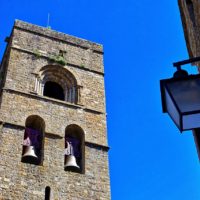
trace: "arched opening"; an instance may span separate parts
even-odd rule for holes
[[[43,142],[45,126],[44,120],[40,117],[36,115],[31,115],[33,116],[30,116],[26,119],[25,128],[23,145],[22,154],[22,162],[39,165],[40,164],[42,163],[43,155]]]
[[[45,200],[50,200],[51,193],[51,189],[48,185],[45,189]]]
[[[70,125],[66,128],[65,135],[65,148],[64,167],[65,171],[71,171],[75,172],[84,173],[84,161],[85,155],[84,137],[84,133],[82,129],[82,128],[77,125],[73,124],[74,125]]]
[[[44,86],[44,90],[43,95],[48,97],[57,99],[62,100],[66,99],[64,97],[64,93],[63,89],[58,83],[50,81],[47,81]]]
[[[52,65],[43,66],[39,73],[35,80],[35,92],[38,94],[50,97],[51,98],[57,99],[76,104],[81,101],[80,100],[81,95],[80,92],[81,86],[78,86],[77,81],[75,77],[70,71],[65,68],[58,66]]]

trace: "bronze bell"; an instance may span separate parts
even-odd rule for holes
[[[64,167],[66,168],[64,169],[71,169],[75,168],[76,169],[80,169],[80,168],[77,163],[76,161],[76,157],[72,155],[67,155],[66,158]]]
[[[35,152],[35,147],[33,146],[25,146],[25,148],[24,152],[25,152],[22,157],[31,157],[38,158]]]

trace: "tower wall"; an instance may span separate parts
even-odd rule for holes
[[[1,69],[1,83],[0,128],[0,199],[44,199],[45,187],[50,185],[51,191],[51,199],[68,199],[72,200],[91,199],[106,200],[110,199],[110,187],[108,163],[108,152],[106,122],[104,86],[103,51],[102,46],[98,44],[30,24],[20,21],[16,21],[9,39],[8,45],[3,58]],[[22,146],[24,138],[25,124],[27,118],[34,115],[39,116],[45,121],[44,146],[43,152],[44,156],[42,165],[37,165],[21,162],[22,154]],[[68,101],[64,101],[47,97],[42,94],[42,84],[38,78],[44,77],[41,70],[45,67],[55,70],[58,75],[56,80],[65,83],[63,77],[69,75],[63,75],[65,70],[76,78],[77,84],[76,88],[78,99],[76,103]],[[64,140],[66,127],[73,124],[79,125],[84,133],[84,169],[82,173],[77,173],[64,170]],[[61,53],[65,63],[60,64],[56,59]]]
[[[195,57],[200,56],[200,2],[197,0],[178,0],[179,8],[180,10],[182,23],[184,31],[185,38],[188,51],[190,57]]]

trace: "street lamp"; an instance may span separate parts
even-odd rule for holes
[[[194,75],[189,75],[186,71],[181,69],[181,66],[187,64],[195,62],[200,61],[200,57],[198,57],[174,63],[172,64],[178,69],[174,74],[173,78],[161,80],[160,83],[161,94],[162,104],[162,108],[164,113],[168,113],[174,122],[181,132],[187,130],[193,130],[193,132],[199,156],[200,159],[200,101],[200,74]]]

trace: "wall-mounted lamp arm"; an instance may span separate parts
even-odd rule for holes
[[[200,57],[196,57],[192,58],[185,60],[173,63],[173,66],[177,68],[177,70],[181,69],[181,66],[187,64],[189,64],[195,62],[200,61]]]

